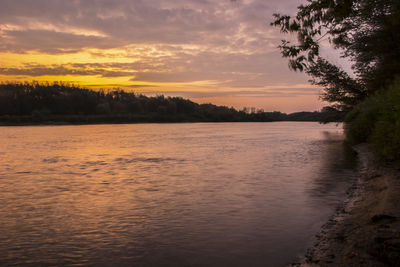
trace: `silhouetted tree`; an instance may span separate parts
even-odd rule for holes
[[[289,66],[294,70],[304,71],[313,78],[312,82],[325,88],[322,99],[333,103],[336,108],[340,110],[348,111],[388,83],[391,83],[400,72],[400,0],[308,0],[306,5],[299,6],[296,17],[291,17],[286,15],[274,14],[276,20],[271,24],[280,27],[283,33],[297,33],[297,44],[286,40],[279,46],[283,56],[289,58]],[[354,73],[350,74],[322,57],[320,53],[320,45],[323,40],[327,40],[337,49],[341,49],[341,56],[351,61]]]

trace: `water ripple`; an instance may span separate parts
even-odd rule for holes
[[[0,132],[1,154],[0,201],[0,253],[1,265],[37,265],[176,266],[281,266],[294,261],[297,255],[303,253],[314,235],[344,196],[345,189],[351,182],[351,166],[341,143],[341,130],[332,126],[313,123],[210,123],[206,124],[158,124],[37,127],[3,127]]]

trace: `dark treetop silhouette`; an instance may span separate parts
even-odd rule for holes
[[[74,123],[113,123],[136,122],[204,122],[257,121],[282,121],[286,120],[305,121],[318,121],[331,119],[335,115],[339,121],[341,115],[329,109],[325,109],[321,112],[301,112],[289,114],[278,112],[266,112],[252,108],[246,108],[240,111],[232,108],[210,104],[198,104],[180,97],[166,97],[162,95],[150,97],[121,90],[96,91],[61,83],[34,83],[5,83],[0,85],[0,121],[4,124],[49,123],[53,122]]]

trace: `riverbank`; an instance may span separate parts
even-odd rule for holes
[[[294,266],[400,266],[400,171],[396,168],[389,166],[379,166],[373,162],[371,154],[365,144],[356,147],[360,163],[360,176],[358,184],[349,190],[349,200],[340,207],[337,212],[322,229],[315,246],[308,250],[303,264],[294,264]]]
[[[322,122],[323,120],[322,116],[315,117],[313,113],[322,114],[318,112],[300,112],[289,114],[280,113],[285,118],[280,118],[266,115],[252,114],[246,114],[242,117],[239,118],[216,117],[210,117],[197,114],[172,115],[155,113],[149,114],[131,114],[97,115],[56,115],[40,116],[36,117],[31,115],[11,116],[0,116],[0,126],[25,126],[48,125],[77,125],[112,124],[126,124],[149,123],[203,123],[226,122]],[[336,123],[340,123],[339,119]]]

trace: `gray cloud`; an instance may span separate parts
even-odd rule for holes
[[[104,77],[118,77],[131,76],[132,72],[125,71],[119,70],[115,71],[107,69],[101,68],[92,69],[80,68],[76,67],[72,68],[68,65],[54,65],[50,66],[40,65],[26,65],[25,67],[19,68],[0,68],[0,74],[7,75],[20,75],[37,77],[38,76],[53,76],[76,75],[84,75],[82,76],[91,75],[98,75]]]
[[[43,25],[51,26],[60,30],[77,29],[84,31],[94,31],[108,36],[106,44],[110,47],[118,47],[125,44],[140,43],[187,44],[197,44],[213,46],[247,46],[247,48],[262,48],[258,45],[265,45],[274,40],[266,37],[269,30],[267,22],[271,20],[272,13],[283,8],[287,11],[297,5],[298,1],[236,1],[195,1],[173,0],[166,1],[156,0],[138,0],[134,1],[126,0],[111,1],[107,0],[77,0],[73,1],[55,0],[2,0],[0,4],[0,24],[14,25],[33,28]],[[13,39],[12,46],[24,49],[33,49],[43,51],[41,45],[45,45],[45,41],[54,38],[58,40],[70,39],[72,45],[76,48],[95,47],[104,48],[105,44],[98,38],[87,38],[71,35],[58,35],[51,31],[46,30],[38,31],[33,30],[15,31],[11,30],[3,32],[6,37],[3,42],[7,43],[9,36]],[[55,51],[63,49],[65,44],[61,42],[52,42]],[[32,38],[35,42],[27,46],[24,40]],[[42,38],[45,38],[41,44],[36,41]]]
[[[45,30],[15,30],[13,31],[7,30],[3,32],[6,37],[0,38],[1,43],[0,46],[0,50],[7,51],[25,53],[23,52],[34,50],[45,53],[53,54],[58,53],[75,53],[84,48],[98,48],[105,49],[113,47],[108,44],[108,38],[104,38],[95,36],[89,36]]]
[[[292,84],[299,83],[305,83],[306,79],[304,75],[299,73],[292,73],[288,71],[287,63],[281,59],[280,55],[276,53],[256,53],[248,55],[246,54],[204,52],[196,55],[185,54],[183,53],[173,58],[165,59],[161,65],[157,68],[141,70],[140,67],[131,80],[134,81],[159,82],[185,82],[208,81],[215,81],[218,86],[251,88],[249,87],[263,87],[267,85],[274,85],[285,81]],[[140,65],[139,61],[136,65]]]

